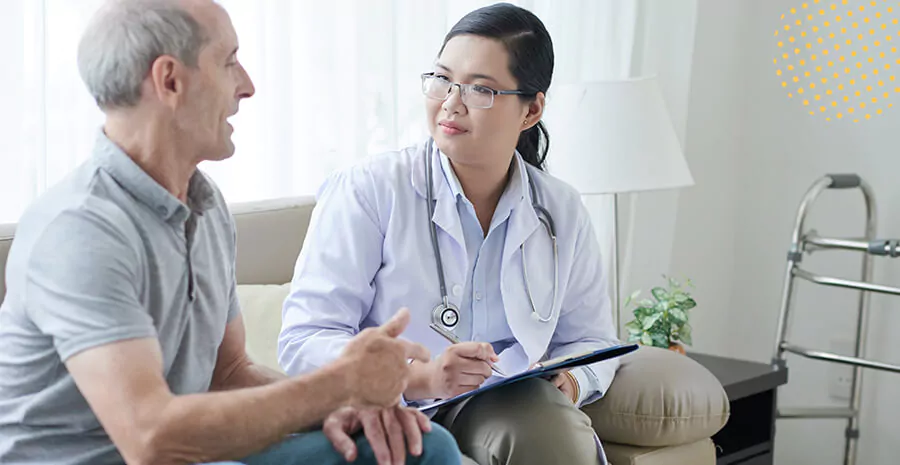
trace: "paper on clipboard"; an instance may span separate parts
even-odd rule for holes
[[[551,377],[563,371],[580,366],[587,365],[621,356],[638,349],[638,344],[628,344],[626,345],[618,345],[590,352],[565,356],[537,363],[534,368],[500,380],[492,384],[483,386],[479,388],[451,398],[440,400],[424,405],[416,406],[420,411],[425,412],[436,409],[442,406],[458,402],[486,391],[527,379],[539,377]]]

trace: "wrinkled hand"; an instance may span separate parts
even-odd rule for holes
[[[449,398],[478,388],[487,379],[492,375],[491,364],[500,361],[490,344],[481,342],[465,342],[449,346],[436,360],[424,365],[424,390],[413,396],[414,393],[406,393],[414,398]]]
[[[554,376],[550,381],[574,403],[578,403],[577,394],[578,389],[575,383],[574,379],[564,373],[561,373]]]
[[[389,409],[358,409],[351,407],[345,407],[333,413],[324,421],[323,432],[338,452],[349,462],[355,461],[358,456],[358,450],[352,437],[361,427],[372,448],[379,465],[405,464],[407,451],[414,456],[419,456],[423,453],[422,432],[431,432],[431,424],[428,418],[416,409],[397,406]]]
[[[380,327],[363,330],[347,344],[340,358],[346,365],[351,393],[348,405],[361,408],[372,407],[389,408],[398,404],[407,385],[409,376],[408,359],[424,361],[430,360],[430,355],[426,347],[397,338],[408,324],[410,317],[408,309],[401,309],[392,319]]]

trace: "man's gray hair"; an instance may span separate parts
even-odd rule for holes
[[[81,39],[78,50],[78,66],[81,77],[97,103],[103,109],[135,106],[141,97],[141,84],[150,71],[152,63],[160,56],[167,55],[174,57],[190,67],[197,67],[199,52],[207,40],[202,26],[176,0],[113,0],[96,13]]]

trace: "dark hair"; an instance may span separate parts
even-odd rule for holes
[[[540,19],[528,10],[508,3],[499,3],[472,11],[459,20],[445,37],[439,55],[451,39],[460,35],[474,35],[498,40],[504,44],[509,54],[509,64],[510,72],[518,82],[520,90],[532,93],[546,93],[551,83],[554,64],[554,54],[551,38]],[[528,130],[521,133],[516,147],[525,161],[539,169],[543,169],[549,145],[549,134],[542,121]],[[535,96],[519,96],[526,100],[534,100]]]

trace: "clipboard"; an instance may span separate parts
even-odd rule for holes
[[[537,363],[534,368],[506,378],[489,385],[446,399],[441,400],[417,407],[421,412],[428,412],[443,406],[455,403],[484,392],[524,380],[538,377],[549,378],[564,371],[577,367],[615,358],[637,350],[639,346],[635,344],[627,344],[625,345],[618,345],[585,353],[569,355]]]

